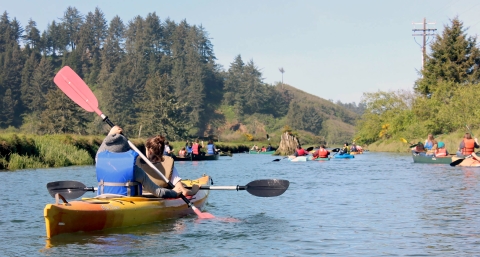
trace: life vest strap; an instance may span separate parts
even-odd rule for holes
[[[141,186],[141,183],[134,181],[128,181],[124,183],[112,182],[104,182],[102,178],[101,180],[98,184],[99,188],[97,189],[100,191],[100,195],[101,194],[105,193],[103,192],[104,186],[111,186],[126,187],[127,191],[127,196],[131,196],[131,191],[130,187],[133,186],[137,186],[137,187]],[[140,192],[139,190],[138,192]]]

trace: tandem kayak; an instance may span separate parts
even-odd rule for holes
[[[47,204],[44,210],[47,237],[50,238],[60,234],[68,233],[93,231],[113,228],[134,226],[143,224],[147,224],[167,219],[182,217],[194,213],[181,198],[175,198],[169,199],[157,198],[150,195],[146,195],[133,197],[121,197],[115,196],[107,198],[96,197],[61,203],[59,199],[56,204]],[[202,209],[205,204],[209,194],[209,190],[199,190],[196,195],[187,197],[198,209]],[[182,180],[182,182],[188,186],[195,184],[202,185],[208,185],[210,180],[209,176],[205,175],[195,180]]]
[[[171,157],[175,160],[173,161],[199,161],[214,160],[218,160],[220,155],[221,154],[215,154],[209,155],[211,154],[207,154],[203,155],[189,155],[185,157],[179,157],[174,155]]]
[[[249,154],[266,154],[273,155],[275,152],[275,150],[262,152],[263,151],[259,151],[251,150],[250,149]]]
[[[414,151],[412,151],[413,162],[415,163],[434,164],[450,164],[453,160],[452,161],[452,156],[457,156],[454,154],[452,154],[448,156],[442,157],[428,156],[421,154],[417,153]]]

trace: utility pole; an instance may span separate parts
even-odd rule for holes
[[[284,88],[283,85],[283,74],[285,71],[282,66],[281,68],[280,66],[279,71],[281,72],[282,76],[282,90]]]
[[[425,63],[426,55],[426,51],[427,37],[430,36],[434,36],[437,29],[431,29],[427,28],[427,25],[433,25],[436,23],[428,23],[427,24],[426,19],[425,17],[422,23],[413,23],[412,21],[412,25],[423,25],[423,28],[421,29],[412,29],[413,32],[423,32],[420,34],[412,34],[412,36],[422,36],[423,38],[423,44],[421,45],[422,51],[422,70],[423,68]]]

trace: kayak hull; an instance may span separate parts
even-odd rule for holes
[[[456,156],[454,155],[452,155],[444,157],[426,156],[417,154],[412,152],[413,162],[415,163],[434,164],[450,164],[452,161],[452,156]]]
[[[152,223],[167,219],[182,217],[194,213],[181,198],[170,199],[166,199],[143,196],[137,197],[101,198],[84,198],[80,200],[63,203],[47,204],[44,211],[47,239],[60,234],[84,231],[84,232],[108,229],[113,228],[126,227]],[[197,194],[191,197],[187,197],[197,208],[202,209],[205,204],[209,194],[209,190],[199,190]],[[209,183],[209,177],[205,176],[195,180],[181,180],[188,186],[193,184],[206,185]]]
[[[220,155],[221,154],[208,155],[210,154],[207,154],[203,155],[190,155],[186,157],[183,157],[173,156],[171,157],[175,160],[173,161],[203,161],[218,160]]]
[[[249,153],[250,154],[266,154],[273,155],[275,152],[275,150],[271,151],[268,151],[264,152],[260,151],[258,152],[254,150],[250,150]]]
[[[345,154],[341,155],[338,154],[334,155],[334,158],[339,159],[350,159],[355,158],[355,156],[350,154]]]

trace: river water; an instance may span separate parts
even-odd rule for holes
[[[245,185],[254,180],[276,178],[290,180],[290,188],[282,196],[267,198],[256,197],[245,191],[212,191],[205,210],[219,218],[210,220],[197,220],[195,215],[148,225],[99,232],[70,234],[51,240],[46,240],[43,213],[44,204],[55,202],[46,189],[47,182],[62,180],[77,180],[89,186],[96,186],[94,166],[88,166],[0,172],[0,179],[3,183],[4,193],[0,198],[0,236],[2,256],[185,256],[429,256],[474,256],[480,254],[480,169],[445,165],[414,164],[410,155],[369,152],[350,160],[342,159],[320,162],[290,162],[284,158],[278,162],[271,161],[279,157],[259,155],[236,154],[232,157],[222,157],[217,161],[175,163],[183,178],[196,178],[206,173],[212,176],[215,185]],[[94,196],[89,191],[85,196]]]

